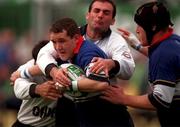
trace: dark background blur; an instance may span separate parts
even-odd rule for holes
[[[10,127],[13,122],[15,121],[20,102],[15,97],[13,93],[13,87],[10,86],[9,81],[10,74],[17,69],[19,65],[23,64],[28,61],[31,57],[31,51],[34,45],[40,40],[48,38],[48,29],[52,22],[53,22],[59,18],[65,17],[69,17],[73,18],[77,21],[78,25],[82,25],[86,23],[85,19],[85,15],[88,9],[88,6],[91,0],[0,0],[0,127]],[[132,78],[128,81],[119,81],[125,85],[126,91],[130,94],[142,94],[148,91],[147,78],[147,58],[131,48],[132,53],[136,63],[136,69]],[[133,32],[134,32],[136,26],[133,20],[133,15],[135,11],[138,7],[144,3],[153,0],[115,0],[117,7],[116,24],[111,28],[114,30],[119,27],[125,28]],[[151,111],[133,109],[129,108],[131,114],[137,127],[159,127],[155,112],[149,112]],[[175,33],[180,34],[180,0],[173,0],[173,2],[170,0],[161,0],[168,5],[174,24]]]

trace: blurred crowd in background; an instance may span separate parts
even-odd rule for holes
[[[9,127],[13,121],[19,108],[21,101],[15,97],[13,92],[13,88],[10,84],[9,78],[11,73],[17,69],[19,65],[23,64],[31,58],[31,51],[34,45],[40,40],[44,39],[48,39],[48,29],[51,23],[60,18],[65,17],[71,17],[75,19],[79,25],[86,24],[85,15],[87,11],[89,4],[91,0],[0,0],[0,127]],[[136,69],[130,81],[123,81],[121,80],[118,82],[123,83],[129,94],[141,94],[145,93],[148,89],[147,78],[147,58],[131,48],[136,64]],[[138,6],[147,1],[148,0],[115,0],[117,5],[117,9],[116,24],[111,28],[116,31],[116,28],[122,27],[134,32],[135,25],[133,20],[133,16],[134,12]],[[134,119],[135,124],[138,127],[151,127],[149,126],[155,127],[159,125],[156,118],[156,114],[152,112],[139,110],[129,109]],[[170,0],[160,0],[166,3],[169,7],[173,20],[175,27],[174,26],[175,33],[180,34],[180,0],[173,0],[173,2]],[[12,112],[8,115],[9,111]]]

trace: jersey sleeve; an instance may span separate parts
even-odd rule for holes
[[[20,99],[24,99],[25,100],[31,98],[31,94],[30,90],[32,85],[37,83],[33,82],[32,83],[32,79],[24,78],[19,78],[15,80],[14,87],[14,92],[16,97]],[[24,64],[20,66],[20,67],[16,70],[21,71],[25,69],[33,66],[34,64],[34,59],[31,59],[31,60]]]
[[[176,88],[178,85],[178,80],[177,82],[179,70],[178,67],[180,63],[177,61],[179,61],[177,56],[179,56],[179,54],[177,55],[176,56],[172,50],[171,50],[172,52],[169,51],[169,52],[163,50],[158,54],[162,54],[158,56],[154,56],[155,59],[150,59],[150,72],[149,74],[151,83],[152,83],[153,88],[153,92],[149,94],[149,99],[152,104],[157,108],[161,109],[165,108],[165,109],[169,108],[173,100],[176,96],[180,96],[178,94],[178,90],[176,90]],[[159,64],[156,64],[157,63]]]
[[[109,49],[107,53],[108,57],[118,62],[119,64],[119,70],[116,74],[116,76],[120,78],[121,79],[126,79],[124,80],[130,79],[135,69],[135,65],[134,60],[126,42],[119,34],[115,33],[114,32],[112,36],[111,34],[109,41],[111,42],[108,43],[108,47],[106,48],[110,48]]]
[[[31,85],[35,84],[37,83],[31,82],[29,79],[19,78],[17,79],[16,80],[14,86],[14,92],[16,97],[20,99],[25,100],[32,98],[30,95],[30,89]]]
[[[57,65],[57,63],[55,59],[57,58],[57,54],[53,46],[53,44],[51,41],[41,49],[38,54],[37,60],[37,64],[43,73],[46,74],[45,72],[46,68],[48,65],[53,65],[51,64]]]
[[[20,71],[24,70],[26,68],[32,67],[34,64],[34,59],[32,59],[30,60],[24,64],[20,66],[17,70]]]

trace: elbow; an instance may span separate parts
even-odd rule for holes
[[[29,98],[28,95],[28,91],[29,87],[27,86],[23,87],[25,86],[21,86],[26,84],[21,83],[23,82],[18,82],[21,80],[19,78],[15,81],[14,86],[14,93],[15,95],[18,99],[25,100]]]
[[[120,64],[120,69],[118,74],[117,77],[124,80],[129,80],[132,76],[134,72],[135,68],[135,64],[134,61],[121,61]]]
[[[18,84],[15,80],[14,87],[14,92],[15,96],[19,99],[23,99],[20,91],[19,92]]]
[[[15,90],[14,91],[15,96],[19,99],[23,99],[22,100],[24,99],[21,93]]]
[[[18,94],[17,91],[16,93],[14,89],[14,93],[16,97],[16,98],[21,99],[22,99],[20,94]]]
[[[119,75],[116,76],[119,78],[125,80],[129,80],[132,76],[134,72],[135,68],[135,65],[131,66],[129,66],[125,68],[122,68],[120,71]]]
[[[148,95],[148,97],[150,101],[151,104],[157,109],[164,110],[168,110],[170,107],[170,103],[166,102],[161,99],[155,94],[152,93]]]
[[[132,74],[128,73],[125,74],[120,76],[119,78],[125,80],[129,80],[132,76]]]

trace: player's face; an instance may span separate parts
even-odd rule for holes
[[[64,29],[63,32],[55,33],[50,33],[50,39],[53,43],[53,45],[56,51],[59,58],[65,61],[68,60],[70,60],[74,55],[73,50],[74,52],[74,48],[76,47],[77,38],[75,36],[72,38],[69,36],[68,36],[66,31]]]
[[[90,28],[95,29],[93,30],[105,31],[111,26],[109,25],[113,25],[115,21],[114,17],[113,19],[112,17],[113,13],[113,7],[110,3],[106,2],[102,2],[96,1],[98,2],[94,2],[94,5],[93,3],[91,11],[86,14],[86,19],[88,24]]]
[[[143,46],[148,46],[147,38],[146,37],[146,33],[142,27],[138,25],[137,24],[136,33],[138,38]]]

